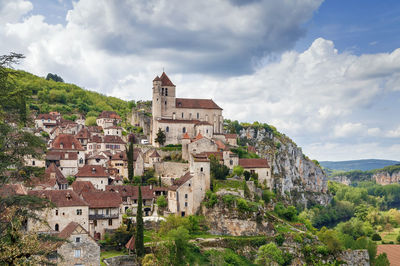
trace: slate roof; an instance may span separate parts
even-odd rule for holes
[[[59,238],[63,238],[65,239],[69,238],[78,226],[81,226],[77,223],[72,221],[72,222],[69,223],[58,235]]]
[[[243,167],[244,168],[269,168],[269,165],[267,159],[251,158],[253,159],[239,159],[239,165]]]
[[[85,201],[89,204],[89,208],[102,208],[119,207],[119,206],[122,202],[121,196],[116,193],[104,191],[89,191],[85,192],[81,192],[83,193],[81,194]]]
[[[100,126],[88,126],[89,133],[90,132],[97,133],[101,133],[102,131],[102,127]]]
[[[176,98],[176,108],[181,108],[200,109],[215,109],[222,110],[222,108],[217,105],[212,99],[198,99],[180,98]]]
[[[208,162],[209,160],[207,155],[203,153],[199,154],[192,154],[192,155],[194,159],[194,161],[199,162]]]
[[[69,150],[84,150],[81,144],[75,137],[75,136],[68,134],[59,134],[53,141],[51,145],[52,149]],[[63,148],[61,148],[61,144],[63,144]],[[74,144],[74,147],[72,147],[73,145],[71,144]]]
[[[109,175],[104,167],[100,165],[84,165],[83,167],[79,169],[77,175],[76,173],[76,177],[109,177]]]
[[[28,192],[28,195],[47,198],[48,199],[52,202],[58,207],[84,206],[88,206],[88,203],[81,199],[77,193],[72,190],[34,190]]]
[[[56,180],[58,184],[68,184],[68,181],[62,173],[60,169],[53,163],[51,163],[47,169],[45,171],[45,178],[50,181],[52,173],[56,174],[55,175],[55,180]],[[53,187],[56,184],[52,184]]]

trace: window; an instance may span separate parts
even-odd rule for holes
[[[162,88],[162,96],[164,96],[164,88]]]
[[[165,96],[168,96],[168,88],[165,88]]]
[[[167,105],[167,101],[165,101],[165,107]]]
[[[108,225],[111,226],[112,226],[112,219],[109,219],[108,221]]]
[[[35,161],[33,159],[32,163],[33,167],[35,165]]]
[[[184,118],[184,113],[182,111],[181,117]]]
[[[188,197],[188,194],[185,194],[185,199],[189,198]]]
[[[57,224],[55,224],[55,231],[59,232],[57,231],[59,231],[59,225]]]
[[[94,220],[93,222],[95,227],[97,227],[97,220]]]
[[[82,215],[82,209],[77,209],[76,211],[77,215]]]
[[[101,179],[101,184],[103,184],[103,181]]]
[[[74,257],[76,258],[80,258],[81,256],[81,250],[80,249],[76,249],[75,251],[74,249]]]
[[[169,126],[166,127],[166,132],[169,132]]]
[[[56,210],[55,213],[56,216],[58,216],[58,210]]]
[[[187,128],[183,127],[182,132],[185,133],[186,133],[186,129]]]
[[[82,164],[83,164],[83,160],[84,159],[80,158],[79,163]]]
[[[233,165],[233,160],[230,160],[230,165]]]
[[[76,243],[80,243],[81,238],[80,237],[76,237],[75,240]]]
[[[197,119],[199,119],[199,113],[197,113]]]
[[[185,201],[185,207],[189,206],[188,205],[187,201],[186,203]]]
[[[203,167],[202,168],[201,166],[200,171],[203,172]]]

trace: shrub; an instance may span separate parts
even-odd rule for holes
[[[45,138],[49,138],[49,134],[45,131],[41,131],[43,132],[40,132],[41,136]]]
[[[318,245],[316,248],[317,252],[322,255],[328,255],[329,253],[328,247],[324,245]]]
[[[378,241],[382,240],[381,236],[377,233],[374,233],[372,236],[372,240],[374,241]]]
[[[245,212],[249,210],[249,207],[247,201],[245,199],[239,198],[237,202],[237,206],[239,210]]]
[[[212,208],[218,201],[217,195],[211,191],[210,190],[206,192],[206,201],[204,203],[207,208]]]
[[[301,235],[300,234],[296,234],[294,238],[294,241],[298,243],[302,243],[303,241],[303,239]]]
[[[162,195],[158,197],[156,202],[158,206],[158,207],[163,208],[167,207],[168,203],[164,195]]]
[[[269,243],[269,244],[261,246],[258,251],[257,253],[257,257],[255,263],[259,264],[260,265],[271,265],[275,263],[277,263],[280,265],[284,264],[285,260],[283,256],[283,252],[274,244],[276,243]]]
[[[236,197],[232,195],[227,194],[222,196],[222,201],[223,199],[224,204],[230,207],[232,207],[236,199]]]
[[[280,234],[275,237],[275,241],[278,246],[282,246],[283,242],[285,241],[285,237],[284,234]]]
[[[398,243],[399,242],[400,243],[400,232],[396,239]]]

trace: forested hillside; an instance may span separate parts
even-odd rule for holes
[[[18,89],[24,90],[25,95],[31,96],[27,98],[27,105],[31,113],[47,113],[50,111],[58,111],[67,119],[74,120],[75,115],[83,114],[88,117],[94,116],[95,118],[101,112],[105,110],[111,110],[115,111],[124,119],[134,105],[134,101],[128,102],[114,97],[108,96],[95,92],[86,90],[81,88],[76,85],[62,82],[57,82],[51,79],[47,80],[24,71],[16,71],[14,75],[13,81]]]

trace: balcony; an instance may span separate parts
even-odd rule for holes
[[[89,220],[93,220],[106,219],[115,219],[119,218],[119,214],[89,214]]]

